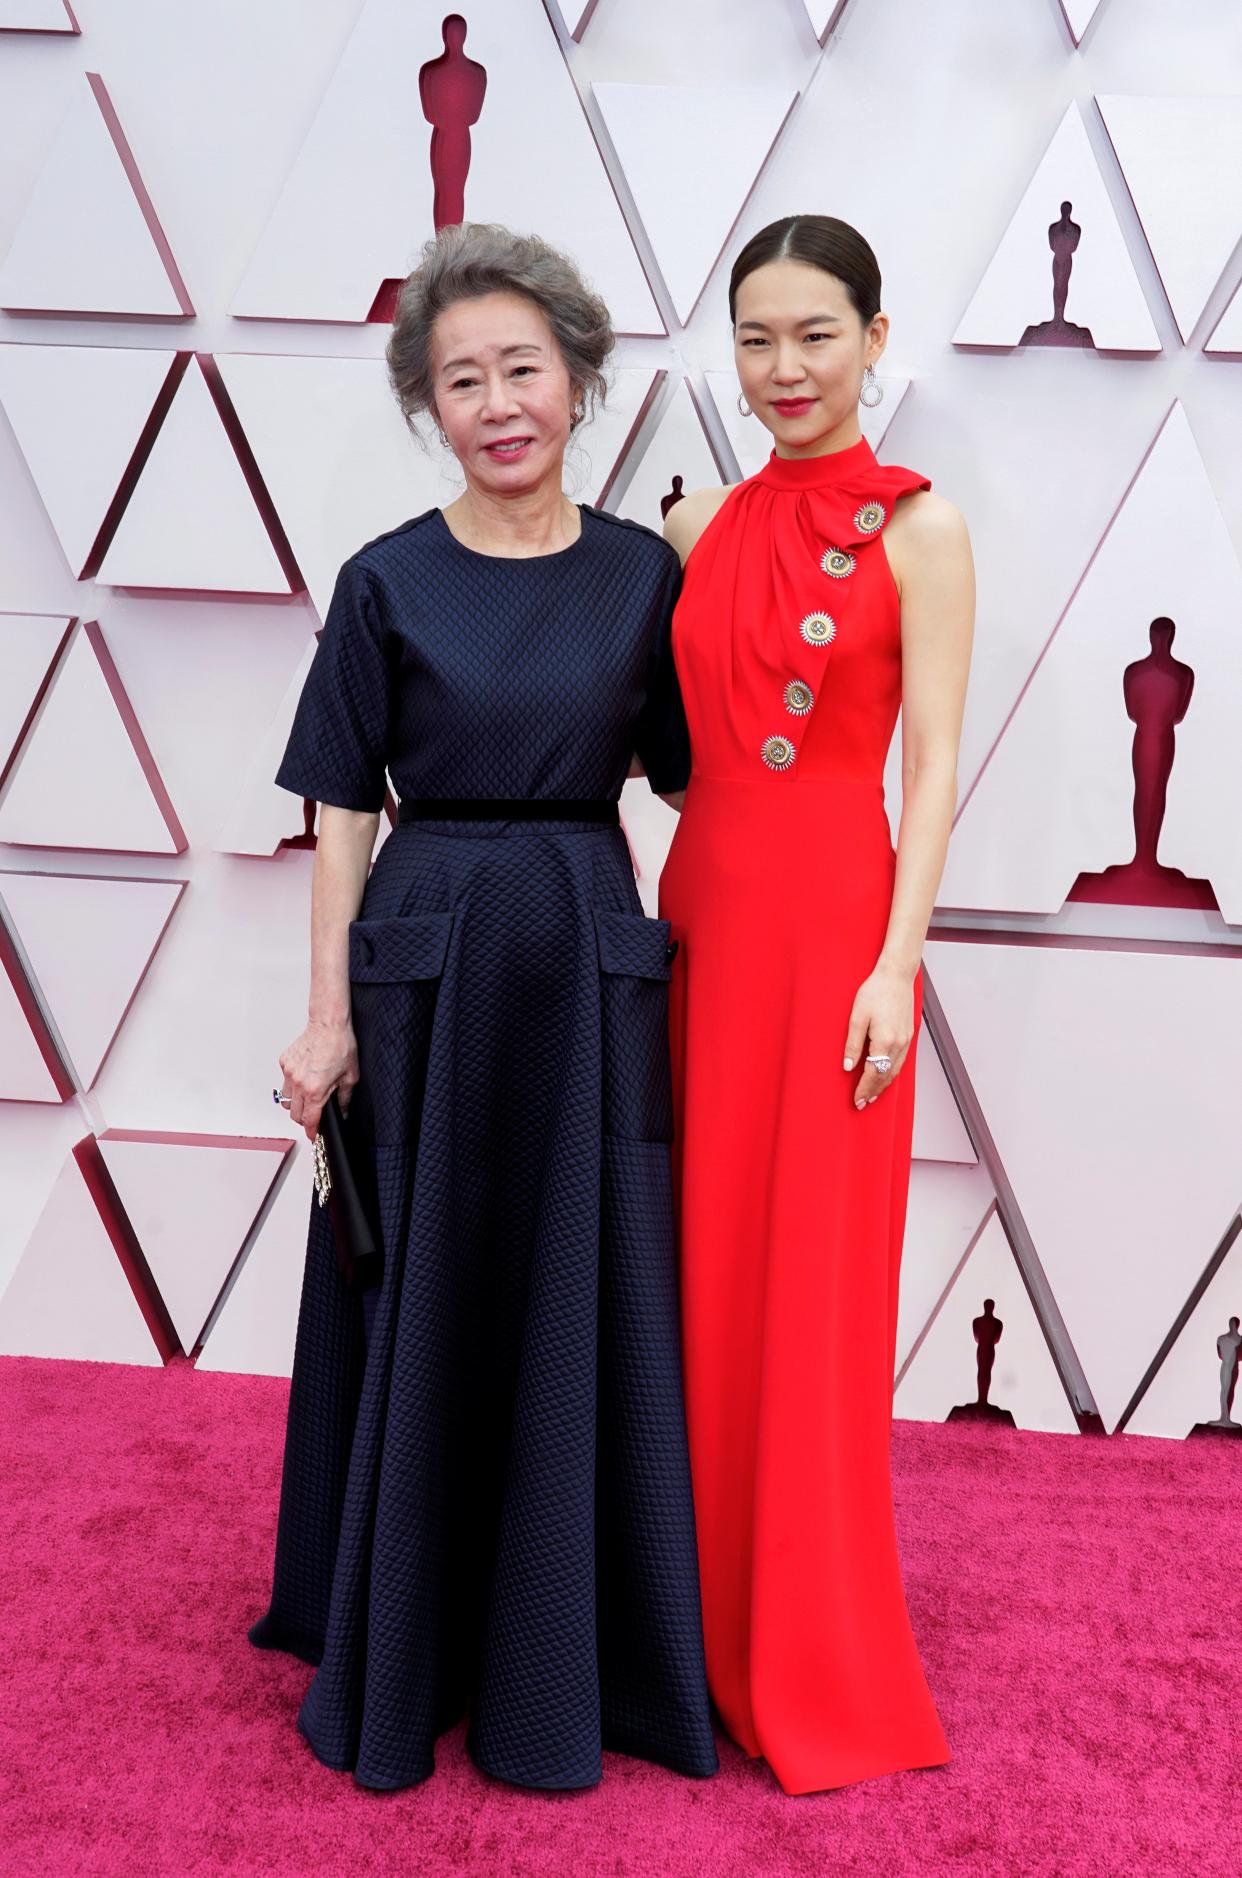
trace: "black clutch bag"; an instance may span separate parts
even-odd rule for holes
[[[327,1206],[333,1231],[337,1259],[346,1285],[363,1291],[381,1283],[383,1265],[381,1249],[357,1170],[351,1165],[348,1140],[349,1123],[332,1091],[321,1114],[320,1127],[313,1144],[314,1174],[319,1206]]]

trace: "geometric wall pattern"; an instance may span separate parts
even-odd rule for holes
[[[203,94],[161,84],[143,9],[120,0],[94,43],[61,0],[0,7],[0,103],[14,176],[0,201],[0,929],[0,1351],[158,1364],[182,1350],[206,1370],[289,1373],[310,1193],[309,1151],[269,1102],[277,1055],[301,1021],[309,876],[304,808],[271,780],[341,561],[365,540],[457,492],[435,435],[412,441],[389,394],[382,354],[396,286],[437,221],[461,215],[537,230],[572,252],[611,307],[619,333],[608,406],[577,434],[567,467],[572,494],[654,527],[680,493],[758,469],[768,438],[737,406],[725,287],[736,248],[769,219],[806,207],[846,215],[875,242],[893,328],[864,430],[883,458],[923,469],[967,514],[979,569],[979,619],[955,831],[930,941],[897,1342],[895,1413],[1183,1438],[1218,1417],[1231,1318],[1242,1314],[1242,1033],[1242,742],[1236,731],[1242,684],[1242,89],[1231,0],[1201,0],[1172,30],[1152,0],[1011,0],[1002,32],[982,30],[975,0],[818,0],[766,10],[625,0],[475,0],[460,26],[406,0],[310,0],[292,59],[280,13],[255,8],[239,47],[195,39]],[[643,902],[651,909],[675,818],[635,780],[621,804]],[[456,140],[458,182],[432,176],[431,138]]]

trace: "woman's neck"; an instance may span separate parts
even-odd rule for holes
[[[566,497],[558,481],[549,481],[530,490],[501,495],[469,485],[462,495],[442,511],[454,538],[467,547],[483,553],[520,559],[559,551],[575,542],[581,530],[581,516],[577,506]]]

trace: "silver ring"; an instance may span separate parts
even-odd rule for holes
[[[287,1108],[291,1107],[291,1097],[287,1097],[281,1094],[277,1089],[273,1088],[272,1093],[273,1102]]]
[[[888,1074],[892,1068],[892,1059],[889,1055],[882,1055],[868,1055],[865,1060],[867,1064],[871,1065],[881,1074]]]

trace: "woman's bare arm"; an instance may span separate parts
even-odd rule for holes
[[[358,1078],[357,1050],[351,1020],[348,966],[348,927],[359,911],[379,824],[379,815],[322,805],[312,882],[310,985],[307,1026],[279,1059],[284,1078],[282,1093],[291,1098],[290,1115],[313,1139],[324,1104],[335,1087],[343,1109]]]

